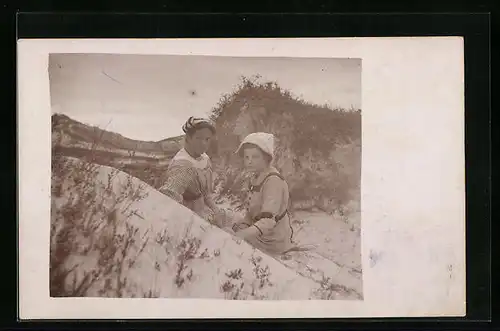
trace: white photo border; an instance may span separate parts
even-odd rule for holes
[[[287,318],[465,316],[465,194],[464,117],[464,70],[463,37],[425,37],[377,38],[197,39],[20,39],[18,43],[19,238],[19,319],[127,319],[168,318]],[[49,269],[51,117],[48,71],[49,53],[92,53],[197,55],[257,57],[360,58],[362,62],[362,158],[361,203],[363,286],[364,301],[234,301],[203,299],[115,299],[93,298],[49,298]],[[380,256],[376,264],[370,264],[370,256]]]

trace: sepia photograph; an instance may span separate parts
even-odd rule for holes
[[[361,169],[361,59],[247,58],[202,56],[103,54],[49,54],[49,67],[52,137],[50,266],[50,297],[173,298],[206,298],[236,300],[362,300],[360,185]]]
[[[205,39],[19,39],[18,44],[18,79],[19,203],[18,231],[19,319],[221,319],[407,317],[464,316],[466,307],[465,218],[464,87],[463,39],[456,37],[404,37],[396,38],[269,38]]]

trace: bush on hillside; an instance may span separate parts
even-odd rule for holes
[[[327,105],[315,105],[295,97],[288,91],[283,89],[275,82],[259,83],[258,76],[250,78],[243,77],[241,82],[232,93],[223,95],[217,105],[213,108],[211,117],[216,123],[218,130],[218,152],[211,151],[221,187],[220,194],[227,194],[239,199],[245,198],[242,184],[246,176],[237,174],[242,172],[242,162],[234,152],[243,138],[251,132],[262,131],[273,133],[277,138],[275,161],[275,166],[282,172],[290,186],[292,199],[296,204],[309,199],[313,206],[326,209],[346,204],[355,197],[360,185],[361,157],[361,110],[347,110],[339,108],[332,108]]]
[[[348,110],[310,103],[294,96],[274,82],[259,83],[259,76],[249,78],[243,77],[240,83],[233,92],[223,95],[218,103],[212,110],[211,118],[215,121],[218,129],[217,139],[211,147],[208,153],[212,158],[215,169],[219,197],[230,197],[240,202],[245,198],[246,176],[242,171],[243,167],[240,159],[234,152],[246,134],[257,131],[266,131],[275,134],[277,139],[275,160],[274,164],[285,177],[290,187],[293,205],[299,209],[303,206],[315,207],[328,211],[344,207],[359,196],[361,167],[361,110]],[[163,182],[167,166],[165,162],[159,163],[157,158],[145,156],[141,146],[146,147],[153,143],[134,142],[134,148],[130,149],[131,155],[123,157],[114,151],[101,150],[90,153],[82,148],[72,147],[69,156],[88,159],[86,154],[93,155],[90,162],[114,167],[124,171],[156,188],[160,187]],[[104,139],[106,145],[126,146],[115,135],[73,123],[68,117],[53,115],[53,130],[61,130],[61,136],[68,140],[81,140],[90,144]],[[162,152],[166,161],[177,151],[174,147],[179,143],[179,137],[158,141],[158,145],[173,143],[168,152]],[[70,126],[74,125],[67,135],[63,129]],[[126,163],[120,164],[121,160],[126,160]],[[139,156],[133,153],[143,153]]]

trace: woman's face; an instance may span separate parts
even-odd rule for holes
[[[187,135],[186,138],[186,143],[189,151],[197,156],[199,156],[206,152],[210,146],[211,141],[213,137],[213,134],[211,130],[207,128],[203,128],[195,131],[191,136]]]
[[[256,172],[263,171],[268,165],[268,161],[265,156],[265,155],[259,148],[255,147],[247,147],[243,149],[244,164],[245,168],[251,172]]]

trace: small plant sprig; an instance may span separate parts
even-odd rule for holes
[[[244,294],[243,290],[244,286],[243,275],[241,268],[238,269],[235,269],[225,273],[225,275],[228,279],[221,285],[221,290],[225,295],[227,299],[233,300],[244,299]],[[234,281],[239,281],[239,285],[232,282]]]
[[[206,248],[200,255],[199,252],[201,245],[201,241],[200,239],[190,235],[191,225],[186,230],[185,234],[176,248],[178,253],[176,259],[176,272],[174,280],[175,285],[180,288],[185,284],[186,280],[191,281],[193,277],[193,270],[191,269],[188,271],[188,265],[189,261],[199,258],[200,259],[208,259],[210,256]]]
[[[362,299],[362,296],[354,290],[342,285],[334,283],[331,278],[323,275],[321,280],[319,282],[320,287],[316,290],[316,294],[323,300],[333,300],[339,297],[343,297],[346,295],[352,295],[358,299]]]
[[[260,256],[255,257],[253,254],[250,260],[253,266],[253,272],[256,279],[252,282],[251,289],[251,296],[261,298],[262,296],[257,294],[267,286],[271,287],[271,286],[275,285],[269,280],[269,276],[271,275],[269,266],[261,267],[262,257]]]

